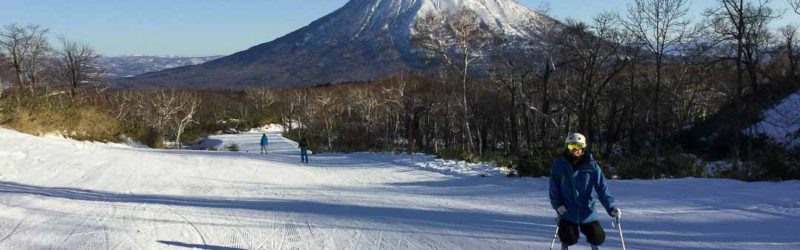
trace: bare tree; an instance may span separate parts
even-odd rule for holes
[[[45,35],[49,31],[36,25],[30,25],[22,27],[15,24],[4,26],[4,30],[0,33],[0,48],[8,57],[3,63],[10,65],[14,71],[18,88],[23,89],[27,86],[32,92],[36,85],[46,54],[50,49]]]
[[[797,48],[798,31],[797,26],[791,25],[786,25],[788,26],[780,27],[779,31],[783,38],[783,42],[784,50],[786,56],[787,62],[787,69],[786,71],[789,77],[796,78],[797,76],[798,57]]]
[[[162,141],[164,140],[167,131],[167,127],[180,110],[180,104],[178,96],[175,90],[160,90],[145,96],[140,96],[136,108],[136,116],[147,126],[155,129],[159,134]],[[141,95],[145,95],[148,93],[141,93]]]
[[[569,59],[563,59],[558,51],[563,46],[564,30],[562,23],[548,17],[550,7],[546,6],[539,10],[544,16],[532,18],[529,22],[527,33],[534,43],[526,47],[533,49],[531,58],[541,58],[545,60],[532,62],[535,68],[534,77],[529,84],[522,86],[521,102],[525,107],[524,117],[538,122],[539,133],[532,137],[533,129],[528,129],[528,144],[538,143],[539,148],[543,148],[547,143],[545,139],[553,136],[550,132],[562,132],[555,129],[560,127],[552,115],[558,110],[554,104],[556,99],[554,83],[557,71],[562,65],[568,63]]]
[[[737,89],[734,96],[739,97],[743,95],[746,84],[745,81],[745,73],[747,73],[752,91],[758,89],[758,72],[759,62],[767,44],[769,33],[766,28],[769,22],[777,17],[770,7],[768,7],[769,0],[758,0],[755,4],[751,1],[739,0],[719,0],[719,7],[712,9],[706,10],[706,14],[710,19],[712,27],[722,41],[732,43],[735,50],[735,55],[731,59],[736,63],[737,77]]]
[[[117,92],[109,96],[109,103],[117,119],[132,121],[136,121],[137,124],[143,125],[147,128],[152,128],[157,134],[162,142],[169,136],[175,139],[174,148],[182,148],[182,144],[181,137],[189,126],[199,123],[194,117],[200,109],[201,99],[197,93],[187,92],[181,92],[173,90],[160,90],[148,92],[140,91],[136,92],[126,91]]]
[[[510,99],[508,117],[510,124],[510,148],[512,153],[517,156],[521,154],[520,143],[520,109],[521,99],[526,96],[522,91],[524,82],[530,78],[530,75],[534,74],[534,68],[527,56],[502,53],[494,56],[493,64],[490,76],[493,82],[505,89],[508,94]]]
[[[354,103],[357,110],[363,119],[363,124],[367,141],[371,141],[373,126],[376,121],[378,114],[378,108],[381,103],[377,96],[371,90],[362,88],[351,89],[348,97],[350,102]]]
[[[633,4],[629,5],[627,15],[622,21],[626,29],[635,39],[653,58],[655,62],[655,79],[651,80],[655,86],[653,101],[654,112],[655,144],[656,165],[660,160],[661,124],[660,111],[664,60],[690,36],[688,13],[688,0],[635,0]]]
[[[318,120],[318,124],[322,125],[326,139],[328,151],[333,150],[333,131],[337,118],[341,112],[341,106],[337,97],[329,91],[319,91],[316,95],[308,110],[312,112],[312,118]]]
[[[112,110],[115,117],[120,120],[126,120],[131,118],[130,115],[134,113],[134,109],[137,105],[133,102],[137,99],[137,95],[130,91],[120,91],[110,95],[108,99]]]
[[[628,65],[629,61],[621,50],[621,34],[618,28],[618,17],[615,13],[606,12],[596,16],[591,24],[585,24],[578,22],[568,22],[561,48],[561,55],[570,62],[565,64],[568,71],[574,73],[574,83],[567,86],[567,94],[575,103],[566,107],[578,115],[578,131],[582,131],[588,135],[590,140],[599,143],[598,136],[601,127],[597,125],[599,103],[607,88],[617,79],[617,75]]]
[[[740,103],[739,99],[745,95],[745,91],[749,83],[750,91],[757,91],[761,81],[759,77],[766,77],[761,69],[763,65],[762,60],[771,46],[772,35],[768,30],[768,23],[778,17],[768,5],[770,0],[747,1],[743,0],[718,0],[718,8],[706,10],[706,16],[710,18],[712,28],[723,46],[731,48],[734,52],[729,51],[721,56],[723,60],[735,62],[736,68],[736,81],[735,92],[731,97],[734,106],[738,105],[743,109],[752,109],[756,106],[745,103]],[[724,131],[732,136],[733,142],[729,143],[734,161],[734,172],[739,172],[739,163],[742,139],[746,140],[747,148],[745,156],[750,160],[752,155],[752,139],[748,137],[742,138],[741,133],[736,131],[742,129],[744,120],[739,117],[730,117],[729,127]]]
[[[292,112],[288,120],[290,124],[297,122],[298,128],[303,129],[308,128],[313,126],[312,121],[312,110],[308,107],[310,106],[309,97],[308,91],[296,91],[290,96],[285,98],[289,98],[288,103],[289,108]],[[304,137],[303,134],[300,134],[301,137]]]
[[[293,91],[281,91],[276,94],[276,103],[280,110],[280,122],[285,132],[290,131],[294,129],[294,123],[297,122],[297,115],[299,107],[297,102],[292,98],[293,94],[294,96]]]
[[[462,7],[444,16],[432,14],[424,17],[416,22],[412,36],[412,43],[420,47],[430,56],[437,57],[443,61],[445,66],[455,71],[460,76],[462,84],[462,108],[464,135],[468,142],[468,150],[471,151],[474,146],[472,133],[469,123],[469,108],[467,100],[467,83],[472,63],[484,57],[483,50],[489,43],[495,32],[482,23],[475,12],[467,8]]]
[[[178,101],[178,106],[175,108],[178,110],[172,120],[175,131],[175,144],[176,148],[182,148],[181,136],[185,130],[189,125],[198,123],[194,118],[198,108],[200,106],[201,100],[196,94],[190,93],[179,93],[177,97]]]
[[[2,99],[3,93],[6,87],[5,85],[6,77],[6,72],[7,68],[6,64],[2,63],[6,60],[4,55],[1,49],[0,51],[0,99]]]
[[[394,121],[391,131],[391,135],[386,135],[390,139],[399,138],[398,134],[403,126],[402,120],[405,119],[409,112],[406,109],[406,104],[407,92],[406,86],[408,83],[406,78],[403,74],[393,80],[391,85],[381,88],[382,98],[381,102],[384,104],[384,114],[394,117]],[[409,146],[412,142],[409,137]]]
[[[273,90],[263,88],[255,89],[250,88],[245,90],[245,95],[250,101],[254,103],[257,111],[262,111],[267,110],[268,107],[273,104],[278,100]]]
[[[67,40],[63,37],[59,38],[63,48],[55,52],[58,57],[58,66],[60,74],[63,79],[70,87],[70,92],[71,96],[75,96],[76,92],[80,85],[92,82],[99,82],[100,75],[95,66],[95,61],[98,56],[94,50],[89,45],[84,43],[80,44],[76,42]]]
[[[800,14],[800,0],[787,0],[787,1],[790,5],[795,13]]]

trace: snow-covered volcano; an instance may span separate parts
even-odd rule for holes
[[[272,87],[305,86],[335,82],[375,79],[405,70],[419,68],[423,66],[410,44],[409,37],[416,21],[429,14],[444,15],[460,8],[467,8],[475,12],[486,25],[511,35],[524,35],[523,28],[532,18],[547,18],[512,0],[351,0],[345,6],[307,26],[275,40],[204,64],[145,74],[138,77],[119,80],[118,87],[168,87],[210,89],[239,89],[251,86],[268,86]]]

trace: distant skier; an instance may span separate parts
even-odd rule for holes
[[[615,207],[613,198],[607,188],[604,175],[601,169],[594,159],[591,153],[586,150],[587,145],[585,137],[578,133],[572,133],[565,139],[566,150],[557,157],[551,164],[549,191],[549,196],[552,207],[557,211],[560,219],[559,224],[558,235],[562,243],[562,249],[566,249],[570,246],[576,244],[580,236],[579,229],[586,237],[588,242],[592,245],[592,249],[596,249],[605,241],[605,233],[598,220],[594,207],[595,202],[592,196],[592,189],[596,192],[598,198],[610,216],[617,217],[621,215],[621,210]]]
[[[261,149],[261,154],[267,154],[267,147],[269,143],[268,137],[267,137],[265,133],[263,133],[261,139],[260,143]]]
[[[301,138],[299,142],[299,146],[301,155],[301,162],[304,163],[308,163],[308,154],[307,150],[308,144],[307,140],[305,138]]]

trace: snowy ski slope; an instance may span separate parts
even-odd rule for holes
[[[142,149],[124,145],[78,142],[72,140],[35,137],[0,128],[0,249],[409,249],[547,249],[552,235],[554,211],[549,206],[546,178],[506,178],[501,171],[472,164],[469,168],[424,156],[362,153],[354,154],[319,154],[311,156],[311,165],[300,164],[295,142],[283,139],[277,131],[268,132],[270,155],[258,155],[259,132],[214,137],[226,143],[238,143],[242,152],[185,151]],[[623,212],[623,226],[628,249],[800,249],[800,182],[754,183],[714,179],[681,179],[677,180],[657,180],[609,181],[610,188]],[[611,219],[603,216],[602,223],[608,232],[604,249],[620,249],[619,238],[610,226]],[[589,249],[582,239],[574,249]],[[479,177],[480,172],[494,176]]]

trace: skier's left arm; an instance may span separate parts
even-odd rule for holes
[[[603,172],[599,165],[595,163],[596,173],[597,171],[596,178],[596,182],[594,186],[599,199],[605,208],[609,216],[613,216],[612,212],[616,209],[613,196],[609,192]]]

